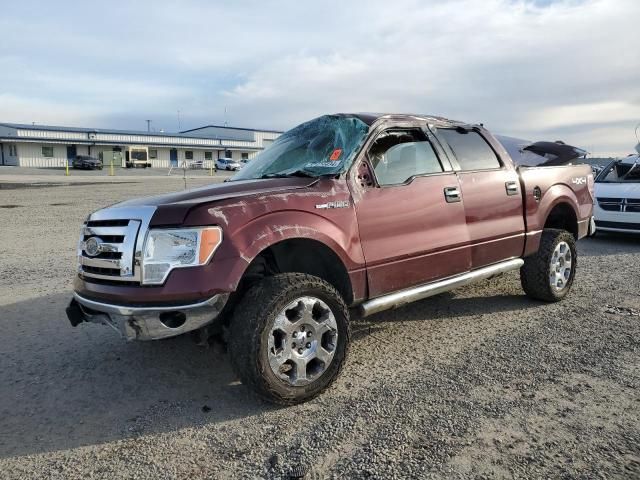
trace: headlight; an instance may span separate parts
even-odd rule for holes
[[[145,242],[144,249],[142,270],[143,274],[142,279],[142,284],[162,284],[173,268],[181,268],[207,264],[222,241],[222,229],[218,227],[204,227],[202,228],[168,229],[150,229]]]

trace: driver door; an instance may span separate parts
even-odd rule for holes
[[[458,179],[443,155],[438,153],[427,131],[418,126],[382,129],[368,146],[366,157],[357,164],[357,182],[351,186],[357,192],[353,195],[363,251],[366,263],[370,298],[465,272],[471,268],[468,232],[465,219],[465,212]]]

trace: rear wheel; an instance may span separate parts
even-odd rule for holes
[[[328,388],[338,375],[346,358],[350,333],[347,307],[339,293],[329,284],[321,279],[310,275],[294,273],[287,273],[265,278],[248,291],[237,308],[229,332],[229,347],[232,363],[241,380],[264,398],[272,402],[291,405],[309,400]]]
[[[533,298],[549,302],[555,302],[564,298],[569,292],[573,284],[577,263],[577,252],[575,240],[572,234],[564,230],[554,229],[544,229],[538,251],[535,255],[525,258],[525,262],[520,272],[522,286],[526,294]]]

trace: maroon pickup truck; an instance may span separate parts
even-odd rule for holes
[[[82,228],[78,249],[78,272],[67,314],[72,325],[87,321],[109,325],[128,339],[148,340],[169,337],[192,331],[224,332],[232,362],[242,381],[269,400],[287,405],[308,400],[327,388],[339,373],[348,352],[350,314],[369,315],[519,268],[523,290],[531,297],[548,302],[561,300],[570,291],[576,270],[576,240],[593,233],[593,179],[589,165],[517,168],[502,144],[483,127],[424,115],[337,114],[320,117],[289,130],[227,182],[170,194],[127,201],[91,214]]]

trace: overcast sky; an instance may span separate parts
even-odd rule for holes
[[[0,121],[77,126],[146,129],[145,119],[153,119],[152,127],[169,131],[225,122],[232,126],[285,129],[319,114],[352,111],[381,111],[429,113],[472,122],[482,122],[495,132],[531,139],[562,139],[598,154],[625,154],[633,151],[635,126],[640,122],[640,0],[512,1],[508,0],[278,1],[191,2],[187,1],[34,2],[22,0],[3,4],[0,22]]]

